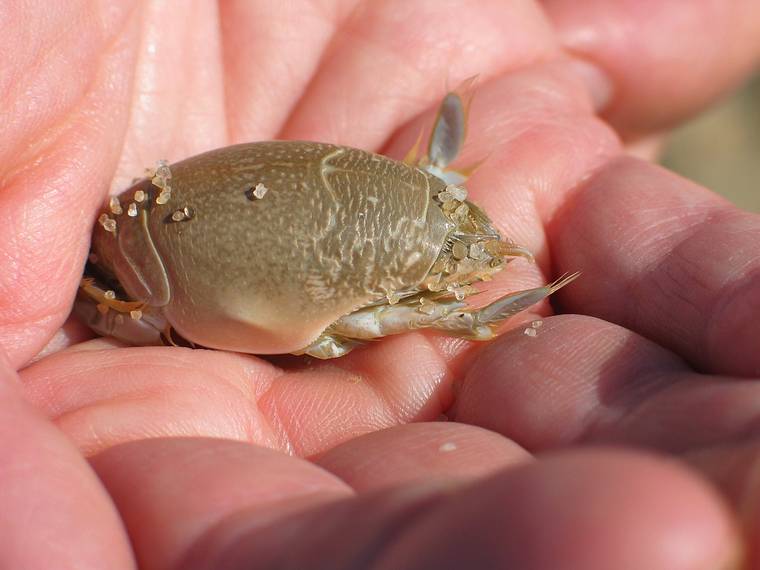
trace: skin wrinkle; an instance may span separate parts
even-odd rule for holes
[[[638,418],[647,417],[647,409],[651,403],[651,399],[666,394],[671,391],[677,391],[687,382],[686,378],[673,384],[672,378],[677,375],[654,370],[642,375],[638,375],[635,379],[636,383],[646,384],[651,387],[645,398],[640,398],[632,405],[614,407],[614,417],[604,417],[600,415],[593,421],[587,424],[580,432],[579,442],[610,443],[614,444],[622,442],[620,436],[613,431],[611,437],[603,435],[609,432],[611,426],[634,426],[639,423]],[[613,410],[612,406],[606,409]],[[626,431],[623,427],[622,434]],[[667,378],[669,382],[663,381]]]
[[[275,376],[269,386],[259,396],[255,398],[254,404],[256,408],[260,412],[275,440],[281,443],[281,451],[290,456],[296,456],[296,449],[293,443],[294,440],[281,416],[277,402],[277,398],[273,397],[270,398],[279,378],[286,376],[286,372],[281,372],[279,375]],[[264,404],[268,398],[271,402],[271,405]]]
[[[433,353],[437,355],[438,359],[438,364],[441,369],[441,377],[435,382],[439,389],[433,391],[432,396],[436,398],[437,402],[436,409],[440,410],[440,414],[445,414],[447,409],[451,406],[454,400],[454,395],[451,389],[446,390],[445,387],[451,387],[456,381],[456,376],[450,360],[444,352],[442,344],[435,341],[426,335],[422,335],[425,343]]]
[[[403,509],[395,519],[390,519],[383,527],[383,532],[374,534],[375,542],[365,546],[362,556],[356,561],[355,568],[370,568],[379,565],[385,556],[385,552],[405,534],[407,530],[414,527],[419,520],[429,515],[430,511],[436,509],[438,496],[433,495],[423,495],[414,503],[403,504]]]
[[[719,351],[716,347],[716,337],[719,338],[721,325],[728,320],[725,315],[738,303],[751,297],[747,295],[740,295],[741,292],[755,289],[754,285],[758,282],[757,277],[760,272],[760,257],[746,258],[743,264],[736,264],[733,271],[724,278],[731,284],[727,291],[725,289],[717,296],[707,317],[704,335],[707,353],[710,360],[717,360]],[[717,212],[708,219],[706,226],[723,222],[727,217],[729,221],[738,216],[742,221],[748,218],[746,213],[726,209]],[[740,312],[746,316],[741,320],[745,324],[752,319],[752,310]],[[754,223],[749,230],[754,233],[758,233],[758,228]],[[755,371],[755,375],[760,375],[760,366]],[[740,331],[745,327],[739,326]],[[750,223],[755,221],[750,218]]]
[[[277,422],[279,415],[271,417],[263,413],[260,404],[261,401],[276,383],[278,377],[274,376],[268,383],[268,385],[258,396],[253,388],[255,383],[248,384],[243,382],[229,382],[226,376],[224,377],[216,375],[222,382],[226,382],[235,389],[239,391],[250,405],[249,421],[245,422],[243,426],[246,436],[245,440],[254,444],[258,444],[262,443],[256,437],[257,430],[254,427],[257,422],[253,418],[263,420],[263,428],[269,432],[273,441],[278,442],[286,441],[283,446],[285,451],[291,451],[293,447],[292,441],[289,437],[282,422]]]
[[[126,365],[119,355],[119,360],[108,362],[101,361],[95,366],[88,363],[79,368],[69,368],[69,373],[65,375],[55,375],[56,380],[53,385],[66,385],[69,378],[75,379],[83,373],[96,370],[100,372],[123,371]],[[184,351],[191,349],[158,347],[155,349],[161,351],[161,362],[150,361],[151,368],[169,371],[195,370],[193,365],[180,356],[172,354],[177,349]],[[211,376],[219,379],[222,385],[229,386],[239,391],[244,395],[245,399],[251,401],[253,392],[245,389],[247,384],[243,383],[231,382],[229,376],[217,374],[214,369],[210,369]],[[52,404],[55,399],[55,394],[51,392],[49,400]],[[140,351],[145,350],[141,348],[127,347]],[[109,352],[114,349],[108,349]]]
[[[19,26],[13,28],[9,26],[0,28],[3,37],[9,37],[12,32],[20,33],[18,37],[11,38],[21,44],[25,45],[30,52],[9,63],[20,69],[30,68],[46,57],[46,53],[53,48],[41,45],[43,38],[48,39],[51,35],[31,33],[35,28]],[[7,100],[14,92],[14,88],[19,84],[18,75],[4,74],[0,81],[4,82],[0,86],[0,104],[4,109],[9,107]],[[0,25],[12,22],[16,15],[11,12],[12,4],[7,3],[2,7],[11,13],[0,13]]]
[[[271,424],[274,420],[282,424],[281,430],[287,440],[290,454],[301,456],[314,454],[315,450],[308,446],[302,447],[296,443],[299,439],[303,439],[298,432],[305,428],[298,423],[286,422],[280,419],[282,414],[278,402],[282,401],[282,397],[278,398],[272,391],[270,400],[272,404],[258,405]],[[376,382],[368,381],[363,383],[375,394],[376,401],[372,408],[373,412],[371,416],[364,418],[368,420],[368,425],[378,428],[400,423],[405,413],[403,409],[395,411],[386,394],[379,391]],[[357,374],[353,371],[353,367],[344,368],[339,366],[339,371],[335,374]],[[308,415],[298,410],[289,409],[287,415],[297,417]],[[352,423],[353,429],[360,428],[361,433],[366,431],[366,426]],[[292,382],[293,371],[285,373]],[[290,409],[292,400],[288,397],[287,402]],[[334,445],[334,437],[331,437],[329,445]],[[381,403],[381,410],[377,410],[377,402]],[[316,452],[324,449],[323,442]],[[273,387],[277,386],[277,382],[273,382]],[[309,409],[310,414],[313,409]]]
[[[690,261],[680,253],[685,244],[704,232],[704,228],[712,226],[712,221],[722,210],[710,212],[706,217],[697,220],[683,230],[679,239],[663,257],[653,262],[645,273],[664,275],[670,281],[674,283],[679,276],[688,277],[689,283],[681,287],[673,287],[664,283],[658,278],[652,282],[663,292],[662,299],[666,302],[668,290],[671,295],[678,291],[684,291],[676,296],[681,304],[689,305],[696,320],[704,322],[700,343],[704,351],[709,355],[714,351],[710,339],[710,329],[714,327],[716,322],[716,303],[725,303],[733,297],[727,294],[724,301],[721,294],[713,302],[713,307],[706,311],[694,301],[691,294],[694,284],[700,285],[703,291],[709,291],[710,287],[705,284],[699,284],[697,275],[687,276],[685,272],[673,266],[672,258],[676,257],[682,262],[694,267],[694,263]],[[634,298],[642,298],[642,294],[635,294],[639,289],[643,289],[642,283],[646,280],[642,278],[633,284]],[[692,366],[699,370],[703,366],[697,361],[691,361]],[[638,330],[643,330],[647,327],[635,323],[634,328]],[[656,269],[665,263],[665,273]],[[677,352],[678,346],[674,344],[673,349]],[[708,365],[706,371],[711,371],[712,367]],[[696,351],[695,354],[699,354],[703,351]]]
[[[749,289],[755,289],[760,273],[760,266],[753,271],[746,275],[742,280],[735,282],[726,295],[719,296],[708,316],[704,335],[709,358],[712,359],[716,358],[718,351],[715,346],[714,336],[719,336],[720,331],[715,330],[724,320],[724,315],[739,302],[743,301],[747,298],[739,293],[744,290]],[[742,313],[745,315],[744,322],[752,320],[753,316],[751,312],[746,311]],[[755,372],[760,374],[760,369]]]
[[[153,393],[145,393],[125,398],[115,398],[93,404],[84,409],[73,410],[66,413],[54,420],[54,424],[63,432],[76,435],[77,444],[83,456],[88,458],[95,456],[104,450],[133,441],[135,434],[130,433],[124,434],[120,426],[116,434],[97,429],[98,422],[90,421],[93,416],[97,421],[99,412],[109,413],[114,409],[114,405],[149,403],[154,402]],[[246,426],[235,421],[236,434],[233,438],[228,430],[220,430],[220,433],[212,433],[207,430],[200,430],[193,424],[189,422],[181,425],[176,425],[181,429],[174,429],[170,437],[198,437],[219,438],[227,440],[251,442],[251,439],[246,437]],[[162,428],[152,424],[142,426],[139,435],[141,440],[168,437]],[[260,440],[255,443],[267,448],[271,447]]]
[[[662,358],[646,358],[646,352],[652,352],[655,346],[639,338],[636,343],[640,349],[631,354],[622,354],[619,349],[605,358],[613,364],[613,368],[600,374],[618,378],[618,385],[608,391],[615,397],[611,405],[600,397],[602,405],[596,412],[599,416],[576,441],[632,443],[657,446],[657,434],[667,430],[667,423],[659,427],[650,425],[650,418],[654,418],[664,406],[682,400],[689,409],[702,409],[701,404],[710,399],[710,390],[714,386],[717,390],[715,397],[717,404],[729,395],[724,388],[729,383],[744,383],[743,379],[706,377],[692,373],[689,368],[660,348],[656,347]],[[677,432],[688,428],[687,417],[675,410],[676,420],[672,427]],[[746,431],[743,420],[734,426],[726,437],[734,437]],[[593,333],[584,336],[583,346],[598,351]],[[750,407],[739,413],[751,424],[754,410]],[[643,440],[630,436],[643,429],[646,435]],[[614,415],[603,415],[607,409],[613,411]],[[666,443],[669,451],[679,451]],[[646,388],[644,392],[637,389],[643,384]],[[626,388],[633,388],[635,393],[628,392]],[[583,373],[585,367],[581,366],[579,373]],[[638,338],[631,335],[631,341]],[[625,366],[621,371],[620,362]],[[689,443],[689,448],[693,447],[694,443]]]
[[[269,384],[270,389],[276,382],[276,377],[272,380],[265,380],[269,375],[269,371],[259,373],[257,382],[242,382],[236,381],[234,376],[220,375],[210,369],[210,376],[219,380],[211,385],[219,384],[232,389],[240,393],[244,400],[250,403],[247,414],[250,420],[256,418],[265,422],[262,427],[269,430],[275,440],[283,441],[283,428],[272,423],[271,418],[261,412],[258,405],[261,396],[256,396],[254,388],[264,384]],[[141,386],[138,392],[122,392],[109,399],[100,399],[95,402],[89,402],[73,410],[67,409],[63,412],[57,412],[48,408],[48,413],[51,420],[59,424],[66,421],[68,417],[75,416],[97,407],[104,409],[111,405],[143,401],[149,402],[155,400],[155,396],[160,396],[165,393],[166,387],[157,388],[152,392]],[[190,363],[163,350],[162,363],[150,362],[153,369],[166,370],[167,376],[171,373],[182,373],[183,370],[194,371],[195,367]],[[245,429],[246,440],[252,443],[262,443],[253,436],[261,430],[252,431],[252,425],[249,421],[242,424],[236,421],[236,425]],[[109,366],[99,366],[98,370],[108,375],[112,370],[118,372],[124,370],[124,364],[120,359]],[[46,391],[45,400],[51,403],[55,401],[55,393]],[[79,370],[73,370],[68,377],[76,378],[83,371]],[[57,378],[57,384],[61,384],[61,378]],[[247,366],[243,368],[245,374],[248,370]],[[63,379],[64,386],[68,383]]]
[[[690,309],[692,319],[702,320],[702,313],[699,307],[691,297],[688,290],[677,288],[673,289],[672,285],[678,285],[676,279],[680,272],[673,269],[672,262],[676,253],[673,251],[660,260],[655,267],[630,283],[628,288],[631,292],[631,299],[636,299],[636,304],[639,308],[648,297],[652,298],[650,302],[653,308],[659,307],[663,314],[668,314],[668,310],[674,301],[678,302],[681,310]],[[643,314],[639,311],[628,308],[623,324],[630,323],[631,329],[639,331],[648,331],[647,321],[651,320],[651,315]],[[665,347],[672,351],[677,352],[678,342],[675,338],[670,341],[661,341]],[[673,329],[677,323],[668,322],[665,326],[673,332],[678,332]],[[646,290],[651,287],[656,288],[655,295],[647,295]],[[691,361],[690,365],[695,366],[695,362]],[[659,268],[664,266],[664,271]]]
[[[395,425],[408,422],[410,417],[418,416],[422,410],[417,402],[425,402],[422,408],[426,407],[430,404],[431,394],[440,394],[440,390],[443,379],[423,384],[424,386],[432,385],[431,392],[422,397],[407,398],[408,403],[404,404],[405,399],[403,393],[400,398],[397,394],[385,393],[377,382],[370,382],[373,391],[382,402],[386,412],[393,421],[391,425]],[[446,365],[441,362],[440,353],[425,340],[422,347],[434,348],[430,352],[436,357],[435,368],[446,370]],[[398,401],[394,403],[391,399],[391,396],[396,396]],[[441,407],[435,407],[440,413]]]
[[[267,395],[272,395],[269,399],[270,404],[262,405],[265,400],[263,397],[258,400],[257,405],[267,419],[269,424],[277,426],[277,433],[283,443],[286,454],[296,457],[300,457],[303,453],[303,446],[297,443],[302,439],[301,434],[303,430],[302,426],[297,422],[282,419],[287,416],[297,417],[300,415],[297,409],[292,412],[289,410],[283,414],[281,410],[281,404],[282,398],[278,398],[274,390],[270,389]]]
[[[319,537],[323,536],[326,530],[341,531],[347,523],[342,521],[355,519],[345,515],[341,521],[334,511],[343,511],[349,514],[353,511],[368,509],[371,513],[373,504],[380,502],[383,518],[382,525],[372,524],[373,531],[368,541],[361,541],[357,551],[354,543],[335,557],[342,562],[338,567],[334,558],[331,567],[336,569],[363,568],[380,568],[385,550],[398,541],[406,532],[439,507],[441,496],[435,485],[417,485],[400,489],[377,492],[370,496],[344,498],[314,507],[305,512],[298,512],[287,516],[272,527],[282,533],[277,527],[293,527],[286,533],[294,537],[305,528],[315,528],[305,548],[290,550],[277,557],[279,562],[287,567],[295,563],[303,563],[309,551],[319,549]],[[266,544],[267,534],[272,532],[271,528],[255,528],[253,532],[245,532],[235,541],[239,544]],[[200,569],[230,565],[229,556],[222,555],[218,560],[211,560],[215,565],[201,565]],[[234,544],[226,550],[234,552]],[[314,527],[316,521],[321,521],[320,526]],[[265,551],[267,557],[273,556]],[[282,539],[274,538],[278,543]]]

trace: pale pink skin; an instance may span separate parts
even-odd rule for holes
[[[288,2],[255,1],[183,2],[184,15],[146,3],[116,2],[94,15],[94,0],[33,5],[4,1],[0,14],[2,119],[0,129],[0,342],[6,354],[0,370],[0,568],[267,568],[286,559],[297,568],[411,568],[716,569],[737,558],[739,524],[744,524],[753,567],[760,567],[760,517],[757,432],[760,419],[760,377],[760,249],[760,220],[685,180],[626,154],[618,136],[646,138],[690,115],[745,76],[760,54],[760,5],[755,0],[674,2],[658,0],[532,1],[454,2],[443,12],[438,1]],[[64,325],[88,249],[89,231],[109,184],[116,190],[161,157],[173,160],[235,142],[279,136],[327,141],[403,155],[450,85],[480,74],[463,164],[488,156],[467,187],[506,234],[538,254],[536,267],[518,260],[494,285],[495,289],[534,287],[559,272],[582,270],[584,275],[556,298],[567,315],[547,317],[535,337],[523,335],[524,323],[488,345],[475,345],[421,332],[389,338],[333,362],[268,361],[227,353],[166,348],[119,348],[107,340],[91,340],[74,322]],[[691,468],[650,452],[576,446],[634,444],[688,460]],[[605,74],[563,59],[563,44],[604,67]],[[595,107],[606,110],[613,129],[594,116]]]

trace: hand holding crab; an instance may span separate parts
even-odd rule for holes
[[[652,165],[626,156],[615,132],[593,115],[606,96],[602,77],[559,49],[554,25],[571,48],[606,67],[616,91],[605,116],[626,137],[660,130],[731,84],[756,56],[757,3],[733,2],[716,18],[707,3],[694,4],[693,32],[664,43],[674,6],[655,2],[644,19],[636,2],[548,2],[480,3],[441,11],[438,4],[390,2],[332,6],[329,19],[314,5],[232,2],[205,4],[179,22],[168,5],[148,5],[120,14],[121,2],[94,16],[10,11],[20,24],[8,29],[8,76],[21,87],[10,91],[3,137],[0,343],[10,359],[0,382],[0,431],[5,469],[0,470],[0,561],[11,567],[133,568],[242,567],[408,568],[463,567],[687,569],[724,566],[737,557],[738,525],[747,529],[747,556],[756,556],[755,437],[758,368],[756,303],[757,218]],[[557,303],[571,315],[550,316],[546,305],[536,306],[544,324],[531,337],[523,324],[484,345],[423,329],[389,337],[334,360],[264,359],[226,352],[165,347],[127,347],[104,339],[85,340],[87,333],[69,324],[56,334],[73,301],[108,180],[119,191],[156,158],[169,158],[173,182],[177,160],[231,144],[278,138],[322,141],[403,158],[424,125],[432,124],[446,85],[480,74],[460,165],[486,159],[467,182],[468,199],[484,209],[496,229],[536,255],[535,265],[519,259],[492,279],[484,296],[542,287],[555,275],[582,270],[584,278],[558,293]],[[182,190],[162,173],[151,202],[166,201],[172,231],[190,227],[204,211],[190,203],[172,204]],[[638,445],[677,456],[691,467],[645,453],[562,447],[598,443]],[[274,184],[246,182],[240,207],[259,207],[275,196]],[[722,28],[731,29],[731,57],[694,58],[704,44],[729,54]],[[12,34],[28,29],[50,44],[48,51]],[[141,204],[133,194],[120,202],[120,222]],[[27,363],[55,335],[56,340],[35,363]],[[302,23],[296,40],[288,31],[295,17]],[[604,34],[639,22],[631,34]]]

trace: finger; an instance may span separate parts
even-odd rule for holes
[[[22,371],[26,396],[55,422],[88,456],[120,443],[151,437],[176,436],[205,436],[242,440],[308,457],[358,435],[407,422],[436,419],[451,402],[448,387],[452,378],[444,360],[430,343],[409,343],[397,336],[379,344],[373,352],[363,351],[349,360],[330,363],[315,363],[310,359],[300,359],[301,366],[287,371],[257,358],[217,351],[164,348],[103,349],[97,340],[92,350],[66,350],[47,357]]]
[[[333,35],[357,4],[356,0],[315,3],[304,3],[239,0],[219,2],[225,77],[225,94],[226,112],[230,141],[234,143],[274,139],[316,72]]]
[[[2,459],[0,476],[0,568],[121,569],[134,568],[133,558],[125,532],[109,498],[88,465],[65,437],[38,414],[20,397],[18,379],[4,357],[0,354],[0,455]]]
[[[399,570],[437,568],[518,568],[525,570],[553,568],[593,570],[615,568],[680,570],[727,567],[737,559],[737,538],[725,507],[706,484],[671,462],[627,454],[600,451],[563,455],[504,471],[483,482],[455,491],[418,486],[371,493],[298,513],[266,526],[257,523],[255,513],[249,513],[218,527],[199,544],[186,566],[195,570],[211,568],[247,569],[286,568],[371,568]]]
[[[84,455],[90,456],[121,443],[148,438],[171,436],[206,436],[248,441],[275,448],[287,448],[286,437],[276,422],[270,423],[257,407],[257,400],[270,386],[277,373],[274,368],[261,361],[237,355],[211,351],[194,351],[176,348],[142,348],[116,349],[104,347],[96,339],[94,348],[86,349],[88,342],[50,356],[21,371],[26,397],[49,417],[74,442]]]
[[[747,76],[760,60],[760,4],[754,0],[739,0],[727,3],[721,0],[698,0],[685,6],[678,2],[627,0],[614,2],[596,0],[579,3],[572,0],[542,0],[548,15],[552,20],[565,47],[598,65],[610,76],[614,85],[614,99],[604,116],[629,137],[668,128],[694,114],[734,87]]]
[[[711,489],[684,471],[648,458],[601,452],[580,452],[547,460],[492,480],[492,486],[475,489],[439,512],[435,520],[422,521],[413,533],[408,533],[385,559],[387,568],[409,567],[414,568],[462,568],[476,560],[475,567],[539,569],[552,568],[582,569],[635,568],[662,569],[727,567],[739,557],[733,523]],[[484,510],[494,518],[478,526]],[[458,536],[458,541],[445,541],[448,536]],[[460,540],[469,543],[462,549]]]
[[[729,442],[756,434],[760,413],[760,385],[742,379],[703,376],[693,372],[676,356],[650,341],[620,327],[597,319],[575,315],[563,315],[546,319],[533,337],[525,335],[522,330],[511,331],[482,351],[457,390],[457,400],[447,415],[455,421],[478,425],[502,434],[532,451],[583,443],[611,443],[651,447],[675,453]]]
[[[753,317],[760,309],[760,284],[756,278],[760,268],[757,247],[760,237],[760,217],[738,210],[719,197],[658,167],[632,159],[619,159],[599,170],[576,191],[550,226],[556,266],[561,270],[583,271],[583,277],[560,294],[568,310],[594,315],[633,330],[677,352],[701,371],[719,374],[750,376],[760,376],[760,359],[755,340],[760,334],[760,321]]]
[[[55,10],[41,10],[17,1],[4,8],[0,53],[5,53],[3,73],[4,112],[0,128],[0,249],[3,270],[0,274],[0,345],[4,346],[13,366],[17,368],[36,354],[67,318],[88,246],[88,236],[94,210],[99,206],[117,161],[126,124],[134,54],[128,45],[138,32],[126,2],[94,14],[94,2],[69,2]]]
[[[70,317],[39,352],[30,361],[35,362],[55,353],[93,338],[94,334],[91,329],[75,318]]]
[[[137,13],[141,34],[132,41],[137,55],[134,72],[135,78],[129,101],[129,123],[120,150],[120,160],[115,172],[111,172],[111,191],[116,194],[129,187],[134,179],[141,176],[160,159],[175,161],[224,145],[227,138],[223,99],[224,87],[220,62],[221,56],[220,27],[217,3],[203,0],[187,0],[180,2],[142,2]]]
[[[756,438],[745,441],[695,451],[684,456],[688,462],[702,472],[722,490],[735,510],[742,525],[746,542],[746,568],[756,568],[760,566],[760,503],[757,499],[760,491],[760,446]]]
[[[351,496],[351,491],[335,477],[301,460],[255,446],[223,440],[197,439],[154,439],[115,447],[91,460],[95,469],[109,491],[129,533],[140,568],[188,568],[183,561],[192,547],[217,526],[244,517],[255,517],[257,524],[265,525],[294,511]]]
[[[383,2],[363,2],[350,16],[336,33],[324,54],[318,70],[281,133],[282,138],[326,141],[369,149],[377,149],[396,128],[440,99],[448,86],[452,88],[465,79],[476,74],[486,77],[533,62],[556,52],[550,28],[542,13],[533,2],[480,2],[476,5],[466,1],[441,2],[429,1],[409,3],[402,0]]]
[[[365,491],[419,482],[429,482],[439,480],[448,484],[469,482],[490,475],[503,468],[528,461],[530,457],[522,448],[500,435],[474,426],[442,422],[429,422],[399,426],[357,437],[335,447],[312,459],[316,464],[338,476],[355,490]]]

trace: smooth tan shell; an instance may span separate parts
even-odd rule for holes
[[[137,217],[118,216],[116,236],[98,227],[93,242],[94,250],[112,269],[130,296],[161,307],[170,324],[185,337],[204,346],[255,353],[286,353],[304,348],[336,319],[395,292],[416,288],[426,277],[454,226],[432,198],[446,186],[436,177],[398,161],[356,149],[325,144],[298,142],[264,142],[225,147],[171,165],[171,199],[164,206],[154,203],[159,190],[146,180],[119,195],[125,211],[138,188],[149,194]],[[172,214],[187,207],[193,218],[183,221],[172,220]],[[260,184],[267,190],[260,199],[251,191]]]

